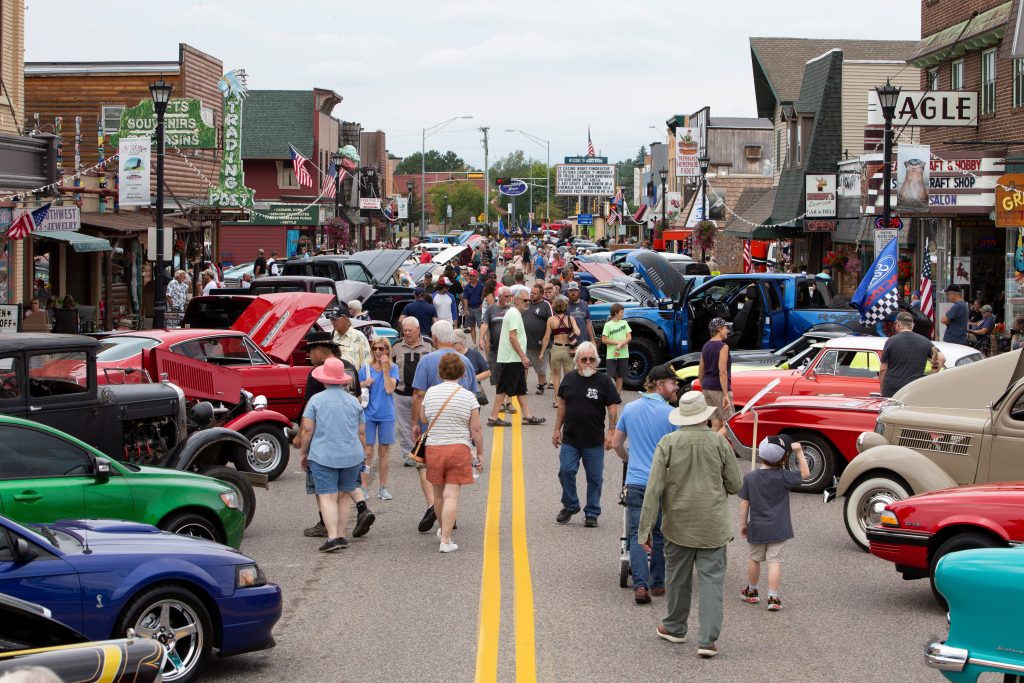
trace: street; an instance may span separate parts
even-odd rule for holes
[[[450,680],[528,680],[561,681],[648,680],[727,681],[826,680],[935,681],[938,675],[924,666],[921,650],[927,638],[945,631],[944,615],[935,604],[927,581],[905,582],[889,564],[855,548],[843,526],[840,502],[825,506],[818,495],[791,495],[796,538],[786,544],[781,596],[785,608],[777,614],[739,600],[747,559],[746,543],[738,537],[730,543],[725,595],[725,617],[719,657],[704,661],[696,656],[696,608],[691,614],[690,640],[685,644],[671,644],[654,636],[664,611],[664,597],[644,607],[634,604],[632,591],[618,587],[619,545],[623,508],[617,504],[622,465],[613,452],[607,452],[600,526],[584,529],[581,514],[562,527],[554,519],[560,508],[556,452],[550,443],[554,413],[547,395],[528,399],[547,424],[485,431],[488,451],[498,437],[502,442],[500,472],[488,466],[476,485],[462,489],[456,554],[438,554],[435,534],[418,534],[414,528],[425,508],[414,471],[392,452],[391,501],[369,501],[378,519],[369,534],[335,556],[315,552],[321,540],[302,537],[302,529],[316,521],[313,500],[304,494],[303,475],[295,464],[267,490],[258,489],[257,514],[241,546],[284,591],[284,615],[275,630],[276,649],[212,662],[204,681]],[[582,470],[579,476],[581,497],[585,486]],[[738,500],[732,499],[735,521]]]

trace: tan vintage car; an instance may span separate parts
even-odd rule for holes
[[[847,465],[834,490],[825,491],[825,500],[845,495],[844,517],[847,530],[856,544],[867,550],[866,527],[879,524],[879,516],[887,504],[923,492],[970,484],[1024,479],[1024,353],[1023,349],[921,378],[901,389],[881,411],[874,432],[863,432],[857,440],[858,455]]]

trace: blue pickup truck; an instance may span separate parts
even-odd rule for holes
[[[833,294],[830,281],[802,275],[761,273],[720,275],[703,281],[682,276],[664,257],[654,251],[638,250],[629,255],[629,260],[657,300],[658,306],[628,308],[624,314],[632,329],[629,373],[624,383],[626,388],[639,389],[652,368],[668,359],[693,350],[699,350],[709,338],[708,324],[712,318],[720,317],[733,322],[734,328],[729,343],[732,348],[752,350],[778,348],[794,340],[810,329],[840,331],[851,333],[875,333],[861,326],[859,313],[848,301]],[[595,330],[599,334],[599,323],[595,320]]]

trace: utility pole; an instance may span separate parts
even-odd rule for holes
[[[486,229],[488,238],[490,237],[489,228],[489,178],[488,155],[489,151],[488,142],[488,137],[489,127],[483,126],[478,129],[483,133],[482,145],[484,149],[484,166],[485,164],[484,175],[485,184],[484,193],[484,212]]]

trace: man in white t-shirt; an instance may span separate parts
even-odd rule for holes
[[[449,292],[449,281],[447,277],[442,277],[437,280],[436,290],[433,296],[432,302],[435,308],[435,314],[434,321],[443,320],[453,323],[453,312],[455,308],[455,299]]]
[[[202,295],[210,295],[212,289],[220,288],[220,284],[216,279],[213,271],[209,269],[203,271],[201,275],[202,283]]]

